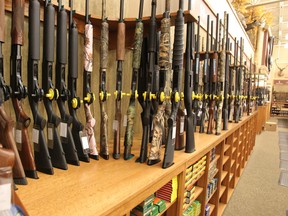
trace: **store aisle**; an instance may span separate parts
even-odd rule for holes
[[[277,127],[277,131],[264,131],[259,135],[256,136],[256,144],[251,156],[231,198],[229,203],[226,208],[223,215],[226,216],[276,216],[285,216],[288,209],[288,187],[278,185],[279,175],[280,175],[279,162],[280,161],[279,156],[278,131],[283,131],[288,132],[288,128],[280,127],[282,128]],[[269,121],[277,122],[277,118],[271,118]]]

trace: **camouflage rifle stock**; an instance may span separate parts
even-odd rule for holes
[[[177,15],[175,21],[175,33],[173,51],[172,70],[173,68],[173,80],[171,97],[172,105],[172,111],[169,119],[168,120],[168,136],[167,141],[162,168],[168,168],[174,164],[174,154],[176,130],[176,119],[177,113],[180,103],[181,98],[180,94],[182,81],[183,59],[184,47],[184,15],[183,8],[184,0],[179,0],[179,10],[177,11]]]
[[[77,95],[77,90],[78,68],[78,31],[76,22],[73,19],[73,14],[76,12],[73,8],[73,0],[69,0],[70,11],[70,15],[69,24],[70,22],[69,32],[68,65],[68,88],[71,94],[68,100],[68,104],[69,112],[73,119],[72,128],[72,133],[79,160],[86,162],[90,162],[89,153],[90,151],[88,142],[87,137],[83,132],[84,126],[79,120],[76,112],[80,107],[83,102]]]
[[[217,109],[216,130],[216,135],[220,135],[221,134],[222,124],[222,115],[223,109],[222,111],[223,105],[224,95],[224,91],[225,71],[225,60],[226,54],[225,50],[226,40],[226,17],[227,19],[226,12],[224,14],[224,20],[223,39],[220,36],[219,38],[221,42],[221,38],[223,42],[222,43],[222,44],[219,61],[218,63],[219,67],[218,74],[218,83],[217,90],[218,94]],[[220,20],[220,30],[222,25]],[[220,32],[221,34],[221,29]]]
[[[91,112],[90,106],[95,100],[95,95],[96,94],[92,93],[91,87],[91,83],[93,68],[93,25],[91,24],[89,10],[89,0],[86,0],[85,15],[85,24],[84,57],[84,63],[83,86],[83,97],[86,120],[85,130],[87,135],[90,152],[89,150],[89,156],[90,158],[98,160],[99,158],[94,131],[94,127],[96,123],[96,121]]]
[[[42,100],[44,95],[44,91],[39,86],[38,80],[38,76],[40,53],[40,4],[38,0],[30,0],[29,9],[29,41],[28,64],[28,91],[30,92],[29,97],[30,106],[32,111],[34,120],[33,131],[33,136],[34,152],[37,171],[38,170],[48,174],[53,174],[52,164],[56,167],[63,169],[67,169],[67,165],[61,143],[60,142],[60,146],[50,145],[48,151],[48,147],[44,133],[44,129],[46,125],[46,121],[40,114],[38,109],[38,105]],[[50,152],[52,153],[50,157]]]
[[[157,30],[156,15],[156,7],[157,1],[153,0],[151,2],[151,16],[149,25],[150,25],[149,31],[148,50],[148,66],[147,70],[143,69],[141,75],[146,76],[145,83],[141,81],[143,83],[138,82],[139,84],[138,89],[140,95],[144,89],[142,96],[138,98],[143,110],[141,114],[142,123],[143,129],[141,145],[140,154],[139,158],[135,161],[142,163],[146,162],[147,158],[148,145],[149,139],[149,132],[151,128],[150,121],[150,117],[152,106],[152,100],[155,96],[153,93],[153,87],[152,89],[153,81],[153,76],[155,71],[156,53],[156,34]],[[145,62],[141,67],[146,67]],[[142,73],[147,71],[147,73],[145,74]]]
[[[225,46],[225,65],[224,84],[224,88],[223,107],[223,130],[228,130],[228,97],[229,79],[229,71],[230,57],[230,53],[229,49],[230,45],[229,36],[229,14],[226,14],[226,22],[225,29],[226,33]]]
[[[159,59],[159,68],[160,66],[159,75],[159,91],[157,94],[157,99],[159,104],[157,109],[157,113],[154,115],[153,122],[152,141],[148,159],[147,164],[149,165],[153,165],[159,162],[161,157],[160,154],[160,148],[161,148],[164,131],[164,117],[166,102],[165,88],[166,82],[166,74],[169,73],[170,67],[170,62],[169,64],[170,56],[170,0],[166,0],[165,11],[162,18],[161,23],[161,34],[160,38]]]
[[[217,81],[218,61],[218,31],[219,25],[218,27],[219,21],[219,14],[217,14],[216,25],[216,37],[214,45],[214,51],[210,60],[210,71],[209,82],[210,86],[209,91],[209,116],[208,121],[207,134],[211,134],[213,133],[214,123],[215,110],[214,109],[217,96],[216,94],[217,90]],[[211,48],[212,50],[213,32],[213,26],[211,23]]]
[[[108,53],[109,31],[109,25],[107,21],[106,12],[106,0],[102,0],[102,18],[101,29],[100,50],[100,65],[99,94],[100,110],[101,114],[100,131],[100,156],[108,161],[109,157],[108,138],[107,126],[108,120],[108,116],[105,109],[106,105],[105,101],[107,100],[110,95],[107,91],[106,88],[106,73],[108,62]]]
[[[55,10],[50,0],[45,0],[44,17],[43,51],[42,72],[42,87],[44,91],[44,97],[43,99],[48,119],[47,120],[48,148],[51,158],[53,166],[63,169],[68,169],[66,163],[70,161],[65,159],[69,159],[70,156],[64,153],[64,147],[59,134],[58,130],[61,120],[56,114],[53,110],[53,101],[57,100],[59,96],[58,89],[55,88],[52,80],[53,72],[54,50],[54,40]],[[70,146],[70,143],[64,143],[69,146]]]
[[[234,42],[234,52],[233,61],[233,65],[230,63],[229,80],[229,103],[228,116],[229,122],[233,122],[234,116],[234,109],[235,91],[235,80],[237,67],[238,51],[237,44],[237,40],[235,37]],[[231,59],[230,57],[230,62],[231,62],[232,57]]]
[[[58,0],[57,28],[57,33],[56,56],[56,87],[59,92],[59,96],[57,102],[61,117],[60,130],[60,136],[67,162],[75,165],[79,166],[79,160],[75,146],[74,139],[72,135],[71,126],[73,119],[66,111],[65,102],[67,101],[70,94],[69,90],[67,89],[65,80],[66,78],[67,50],[67,14],[65,10],[61,0]],[[52,76],[50,76],[50,77],[52,81]],[[52,72],[52,69],[49,70]]]
[[[206,49],[203,66],[203,89],[202,106],[200,118],[200,127],[199,131],[200,133],[204,133],[205,126],[205,122],[208,99],[208,88],[209,82],[208,84],[209,72],[209,62],[208,64],[209,58],[209,40],[210,22],[210,17],[208,14],[207,19],[207,26],[206,45]]]
[[[16,142],[19,153],[22,163],[28,158],[32,155],[29,137],[28,136],[27,128],[29,127],[31,120],[24,111],[22,107],[22,100],[27,97],[28,93],[27,87],[23,85],[22,80],[22,59],[21,50],[24,43],[24,0],[17,0],[12,2],[12,23],[11,34],[12,44],[11,48],[10,69],[10,85],[12,88],[12,101],[16,117],[17,127],[15,131],[16,137]],[[15,172],[14,175],[14,179],[15,183],[23,184],[27,184],[25,176],[22,171],[17,173],[19,180],[15,181]],[[35,171],[33,168],[31,174],[34,178]],[[18,151],[14,147],[14,152]],[[27,154],[25,153],[30,152]]]
[[[120,157],[120,146],[121,124],[121,120],[122,116],[121,111],[121,100],[124,94],[126,93],[122,93],[122,77],[123,65],[125,57],[125,24],[123,16],[124,10],[124,0],[120,0],[120,17],[118,22],[117,41],[116,57],[117,63],[116,84],[116,91],[114,92],[115,100],[115,115],[113,123],[114,140],[113,145],[113,158],[115,159],[119,159]]]
[[[131,89],[129,105],[127,112],[127,125],[125,133],[124,142],[124,159],[128,160],[134,156],[131,152],[131,147],[132,149],[134,130],[133,131],[134,124],[134,120],[136,111],[135,110],[135,102],[138,97],[137,86],[137,82],[138,74],[140,66],[143,38],[143,21],[142,23],[143,8],[144,0],[140,0],[139,13],[138,19],[137,20],[134,38],[134,44],[133,57],[132,66],[133,70],[132,72]]]
[[[195,23],[193,22],[188,22],[187,25],[186,45],[186,49],[185,54],[186,52],[185,71],[184,94],[184,102],[187,113],[186,128],[186,135],[185,152],[187,153],[191,153],[195,151],[195,139],[194,134],[195,124],[194,126],[196,116],[192,109],[192,100],[194,100],[193,80],[194,78],[193,64],[193,60],[195,60]],[[188,10],[191,10],[191,7],[192,1],[188,1]]]

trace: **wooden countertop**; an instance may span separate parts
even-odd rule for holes
[[[32,179],[28,179],[29,184],[26,186],[18,186],[19,189],[17,193],[30,215],[50,215],[86,215],[123,215],[127,213],[138,204],[174,177],[183,171],[187,167],[195,162],[247,121],[251,117],[243,117],[242,121],[238,123],[229,123],[229,130],[225,131],[219,136],[195,133],[196,149],[194,153],[188,154],[183,151],[175,151],[175,164],[171,167],[167,169],[161,169],[161,162],[153,166],[148,166],[145,164],[134,163],[137,157],[125,162],[123,158],[116,160],[112,158],[106,162],[102,157],[99,161],[92,160],[88,163],[81,162],[79,167],[70,165],[67,171],[55,169],[55,174],[51,176],[38,172],[40,179],[36,180]],[[139,147],[141,142],[139,136],[135,139],[132,151],[136,156],[139,155]],[[256,115],[255,111],[251,116]]]

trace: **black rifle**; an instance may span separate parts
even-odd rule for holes
[[[143,74],[139,76],[140,83],[138,81],[138,86],[140,89],[138,89],[140,95],[143,93],[138,99],[142,107],[143,111],[141,114],[142,123],[143,129],[141,146],[140,153],[140,157],[135,161],[142,163],[146,162],[147,158],[147,151],[149,139],[150,126],[150,115],[152,107],[152,100],[154,96],[152,92],[153,78],[155,66],[156,56],[156,35],[157,31],[156,12],[156,0],[151,0],[151,16],[149,25],[149,29],[148,60],[148,72],[143,76],[146,76],[145,82],[140,79]],[[141,72],[147,71],[143,67],[146,67],[145,63],[142,67]],[[142,90],[145,89],[144,92]]]
[[[208,121],[207,134],[212,134],[213,132],[213,126],[215,118],[215,105],[217,97],[217,82],[218,62],[218,44],[219,18],[219,14],[217,14],[216,25],[216,36],[214,44],[214,51],[210,60],[210,66],[209,85],[209,117]],[[211,26],[211,50],[213,47],[213,23]]]
[[[90,151],[88,142],[87,137],[83,136],[84,125],[79,121],[76,113],[77,109],[79,109],[82,102],[77,95],[77,89],[78,67],[78,31],[76,23],[73,19],[73,15],[75,12],[73,9],[73,0],[69,0],[70,12],[70,17],[69,24],[70,22],[69,32],[68,65],[68,88],[71,94],[68,100],[68,106],[70,115],[73,117],[72,129],[72,133],[79,159],[85,162],[90,162],[89,155],[88,155]]]
[[[248,80],[247,93],[247,115],[249,116],[251,112],[251,90],[252,92],[251,88],[251,84],[252,68],[252,58],[250,58],[250,63],[249,72],[247,80]]]
[[[199,94],[199,89],[200,63],[200,16],[198,16],[197,34],[195,38],[196,38],[196,48],[194,64],[193,66],[194,66],[193,70],[195,73],[193,79],[193,86],[194,94],[192,94],[192,104],[195,115],[194,126],[195,126],[194,131],[196,128],[197,121],[199,118],[199,111],[200,113],[199,106],[199,102],[201,98]]]
[[[229,14],[227,14],[226,17],[226,26],[225,24],[226,38],[225,51],[226,55],[225,60],[225,72],[224,89],[223,108],[223,130],[228,130],[228,98],[229,80],[229,74],[230,56],[230,52],[229,47],[230,49],[229,32]]]
[[[174,37],[173,56],[172,66],[173,72],[173,80],[171,97],[172,105],[172,111],[170,116],[168,120],[168,138],[165,150],[164,158],[162,168],[168,168],[174,164],[174,153],[176,130],[176,119],[177,113],[180,103],[181,98],[180,93],[182,81],[183,60],[184,46],[184,15],[183,8],[184,0],[179,0],[179,10],[177,11],[177,15],[175,21],[175,33]]]
[[[157,86],[155,83],[155,91],[158,87],[158,91],[156,94],[156,100],[158,104],[154,103],[155,109],[157,105],[156,113],[153,117],[153,126],[151,146],[147,163],[149,165],[153,165],[160,162],[160,151],[163,139],[165,135],[164,120],[164,114],[166,106],[166,100],[165,89],[167,73],[169,73],[170,69],[169,61],[170,59],[170,0],[166,0],[165,11],[162,18],[161,23],[161,34],[160,38],[159,59],[159,64],[160,68],[159,73],[159,78],[158,75],[158,71],[154,74],[155,82],[159,81]]]
[[[237,66],[238,51],[237,48],[237,40],[235,37],[234,42],[234,51],[233,62],[233,66],[231,63],[231,59],[233,58],[230,58],[230,63],[229,80],[229,93],[228,91],[229,97],[229,105],[228,114],[228,118],[230,122],[233,122],[234,116],[234,109],[235,91],[235,81]]]
[[[43,89],[40,88],[38,82],[38,65],[40,57],[40,4],[38,0],[30,0],[29,9],[29,41],[28,64],[28,69],[27,67],[28,75],[28,91],[30,92],[29,97],[30,106],[32,111],[34,120],[33,131],[33,138],[35,161],[37,170],[41,171],[48,174],[53,174],[53,170],[51,162],[52,158],[50,157],[46,140],[45,136],[43,131],[46,125],[46,121],[40,114],[38,110],[38,103],[43,99],[44,93]],[[56,160],[55,162],[60,168],[67,169],[66,161],[63,155],[63,157],[65,162],[63,168],[61,161],[58,165]]]
[[[62,4],[62,0],[58,0],[57,28],[56,66],[56,87],[59,92],[59,96],[57,100],[58,107],[61,115],[60,131],[60,135],[67,162],[79,166],[79,161],[70,125],[74,119],[68,114],[66,110],[65,103],[68,99],[70,93],[66,86],[65,77],[66,79],[66,73],[65,73],[67,61],[67,14]]]
[[[86,120],[86,124],[85,129],[87,135],[90,152],[89,150],[89,157],[98,160],[99,158],[97,149],[96,144],[96,140],[94,134],[94,127],[96,123],[96,121],[94,117],[93,117],[90,109],[90,105],[95,101],[95,95],[96,94],[92,93],[91,87],[91,83],[93,68],[93,26],[90,21],[89,6],[89,0],[86,0],[85,15],[85,29],[84,52],[84,62],[83,85],[83,97]]]
[[[107,126],[108,120],[108,116],[106,112],[105,105],[106,107],[106,101],[110,95],[111,94],[107,92],[106,85],[106,72],[108,64],[108,53],[109,31],[109,26],[106,15],[106,0],[102,0],[102,18],[101,29],[100,50],[100,71],[99,76],[100,74],[99,81],[99,99],[101,116],[100,129],[100,156],[108,161],[109,157],[108,138],[108,131]]]
[[[195,139],[194,134],[195,124],[194,126],[196,116],[192,109],[192,105],[193,85],[194,74],[193,67],[193,61],[195,58],[195,23],[193,22],[188,22],[187,25],[186,46],[186,59],[185,72],[184,93],[184,99],[185,107],[187,112],[186,129],[186,140],[185,151],[186,153],[190,153],[195,151]],[[191,10],[191,7],[192,1],[189,0],[188,5],[188,10]]]
[[[208,65],[209,57],[209,39],[210,21],[210,17],[208,14],[207,19],[207,26],[206,45],[206,50],[204,59],[203,70],[203,90],[202,103],[202,107],[200,119],[200,127],[199,131],[200,133],[204,133],[205,125],[205,120],[207,107],[208,99],[208,91],[209,82],[208,84],[209,74],[209,63]]]
[[[243,42],[241,41],[244,39],[240,38],[240,65],[238,66],[237,73],[237,77],[236,82],[237,80],[236,87],[236,98],[235,115],[235,122],[238,123],[241,117],[240,116],[242,100],[242,94],[241,96],[242,90],[242,68],[243,61],[242,46]]]
[[[125,133],[124,142],[124,159],[129,159],[133,157],[134,156],[131,152],[131,148],[133,143],[133,137],[134,133],[133,126],[134,128],[135,108],[135,102],[138,96],[137,89],[137,82],[139,69],[140,67],[141,55],[143,39],[143,26],[144,26],[142,21],[143,9],[144,0],[140,1],[139,11],[139,15],[137,20],[134,39],[134,43],[133,58],[132,65],[133,69],[132,74],[130,99],[129,106],[127,112],[127,125]],[[142,79],[141,82],[143,82]]]
[[[113,123],[114,138],[113,153],[113,158],[115,159],[119,159],[120,157],[120,146],[121,124],[121,120],[122,116],[121,111],[121,102],[123,95],[125,95],[122,91],[122,77],[123,65],[125,57],[125,24],[123,16],[124,10],[124,0],[120,0],[120,17],[118,22],[117,43],[116,57],[117,63],[116,84],[116,90],[114,94],[115,98],[115,117]]]

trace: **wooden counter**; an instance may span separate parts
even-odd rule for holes
[[[167,169],[161,169],[161,163],[151,166],[144,164],[135,163],[136,157],[129,161],[111,159],[106,161],[102,158],[98,161],[93,160],[89,163],[82,162],[79,167],[70,165],[67,171],[55,169],[55,175],[51,176],[39,172],[40,180],[29,179],[29,184],[26,186],[18,186],[19,190],[17,192],[30,215],[39,215],[43,216],[48,215],[110,215],[129,215],[129,211],[165,184],[175,176],[178,175],[178,199],[170,210],[177,214],[182,214],[183,190],[183,183],[181,179],[187,167],[194,163],[205,155],[209,155],[211,149],[217,145],[222,152],[219,156],[219,160],[224,163],[223,159],[226,150],[220,148],[228,140],[233,139],[232,145],[237,146],[237,156],[244,151],[243,157],[247,160],[255,142],[255,136],[249,131],[253,130],[256,120],[256,112],[247,117],[243,117],[243,120],[237,124],[233,123],[229,123],[229,131],[223,131],[220,136],[195,133],[196,145],[196,151],[191,154],[184,153],[184,151],[175,151],[175,164],[171,167]],[[133,153],[139,155],[140,138],[134,140]],[[250,147],[238,149],[237,145],[244,145],[247,138],[247,146],[248,146],[248,136],[251,137]],[[219,197],[213,208],[215,215],[220,209]],[[206,198],[206,189],[204,185],[204,189],[201,196]],[[231,150],[231,156],[228,160],[231,162],[234,151]],[[235,181],[236,179],[236,168],[235,170]],[[241,166],[242,161],[238,160]],[[242,135],[247,132],[247,136]],[[218,192],[214,194],[220,196]]]

